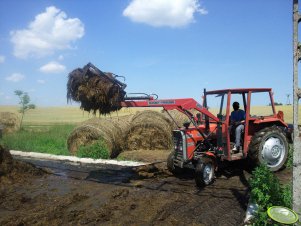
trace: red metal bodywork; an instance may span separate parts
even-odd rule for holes
[[[224,142],[222,146],[215,148],[222,151],[221,159],[228,160],[230,161],[247,157],[248,148],[253,135],[257,131],[263,126],[270,124],[275,124],[280,126],[287,127],[287,125],[283,120],[283,112],[281,115],[281,112],[277,114],[275,110],[272,90],[269,88],[247,88],[243,89],[227,89],[211,91],[206,91],[204,100],[206,99],[206,95],[227,95],[226,104],[226,114],[224,120],[221,120],[210,112],[195,100],[191,98],[175,99],[162,99],[155,100],[151,98],[147,100],[131,100],[122,102],[122,107],[161,107],[166,110],[177,110],[185,114],[193,121],[195,117],[188,110],[194,109],[208,117],[209,121],[209,125],[205,123],[204,118],[200,125],[194,125],[194,127],[184,128],[182,129],[186,135],[187,153],[186,151],[188,161],[194,159],[194,153],[199,142],[203,141],[208,134],[210,136],[210,140],[217,145],[217,129],[219,124],[221,128],[221,137]],[[231,108],[231,94],[240,94],[243,96],[246,114],[244,139],[243,146],[243,152],[239,156],[231,154],[230,132],[229,132]],[[251,99],[252,93],[257,93],[259,92],[268,92],[269,94],[273,115],[262,117],[251,117],[250,114]],[[211,151],[206,154],[216,156]]]
[[[219,119],[211,113],[205,108],[202,107],[197,101],[192,98],[185,98],[183,99],[171,99],[151,100],[131,101],[126,101],[122,102],[121,106],[124,107],[161,107],[165,109],[166,110],[177,110],[185,114],[185,111],[188,110],[194,109],[206,115],[215,121],[219,122]]]

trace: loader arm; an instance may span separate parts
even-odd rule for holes
[[[187,110],[195,109],[196,110],[202,113],[210,118],[215,121],[218,122],[221,120],[211,113],[205,108],[200,105],[197,101],[192,98],[174,99],[157,99],[155,100],[151,98],[147,100],[126,100],[122,102],[121,101],[121,106],[124,107],[161,107],[165,109],[163,110],[177,110],[185,114],[187,114]]]

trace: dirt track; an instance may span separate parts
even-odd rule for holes
[[[39,161],[26,159],[49,172],[42,175],[25,175],[21,181],[7,181],[0,184],[0,225],[133,225],[241,225],[245,215],[247,196],[246,172],[234,166],[224,169],[213,185],[201,190],[195,187],[194,179],[189,171],[180,178],[176,178],[168,173],[164,163],[133,168],[108,165],[95,167],[90,165],[80,166],[68,163]]]

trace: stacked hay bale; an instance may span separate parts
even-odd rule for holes
[[[188,122],[190,122],[190,119],[183,113],[177,110],[170,110],[167,112],[171,115],[169,116],[164,110],[163,113],[166,117],[170,118],[170,116],[174,119],[172,120],[171,118],[172,124],[174,129],[177,129],[179,125],[179,127],[183,127],[183,123]],[[197,110],[193,109],[189,111],[196,116],[197,113],[200,113]]]
[[[124,141],[123,137],[124,131],[129,125],[130,119],[131,116],[125,116],[118,119],[94,118],[90,119],[84,122],[73,130],[69,136],[67,142],[68,149],[71,154],[76,155],[77,151],[82,145],[87,146],[92,144],[100,140],[103,141],[108,151],[111,158],[117,157],[121,151]]]
[[[115,157],[119,154],[120,150],[120,132],[116,126],[111,120],[103,119],[93,119],[87,121],[83,124],[77,127],[73,130],[69,136],[67,141],[68,149],[71,154],[75,155],[80,146],[87,146],[92,144],[99,140],[103,140],[111,157]]]
[[[172,122],[163,114],[159,112],[149,110],[136,113],[136,115],[128,115],[119,117],[115,117],[110,119],[106,118],[93,118],[84,122],[73,130],[69,136],[67,142],[68,148],[71,154],[75,155],[80,147],[81,146],[88,146],[100,140],[104,141],[111,158],[115,158],[124,150],[169,150],[172,146]]]
[[[171,115],[170,116],[169,115],[165,112],[162,113],[165,115],[165,116],[170,118],[170,117],[171,116],[174,119],[172,120],[171,118],[172,123],[174,129],[176,129],[179,127],[177,126],[182,127],[184,122],[189,121],[188,117],[184,114],[177,110],[170,110],[167,112]]]
[[[19,117],[14,113],[10,112],[0,112],[0,130],[2,126],[3,128],[3,133],[11,133],[17,131],[19,129],[20,121]]]
[[[119,128],[122,135],[123,144],[125,141],[124,138],[125,137],[125,133],[127,132],[130,127],[132,120],[132,119],[134,115],[130,114],[132,115],[126,115],[122,116],[114,117],[111,119],[117,126],[118,124],[118,128]],[[125,145],[121,145],[123,146]]]
[[[171,148],[172,144],[172,122],[166,117],[161,113],[154,111],[147,110],[149,111],[138,112],[135,116],[133,116],[131,124],[127,131],[125,135],[125,144],[124,148],[128,150],[139,150],[144,149],[149,150],[162,149],[167,150]]]
[[[100,114],[108,114],[113,111],[121,110],[121,102],[124,100],[125,92],[121,86],[115,82],[112,73],[105,73],[101,71],[90,63],[82,68],[78,68],[69,73],[67,87],[67,100],[70,101],[72,100],[81,103],[80,108],[86,111],[90,112],[92,111],[95,115],[98,111]]]

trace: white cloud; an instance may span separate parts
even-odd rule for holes
[[[44,80],[40,79],[36,81],[38,82],[37,83],[41,84],[45,84],[47,82]]]
[[[57,50],[61,50],[71,48],[71,43],[79,39],[84,35],[84,26],[80,19],[76,18],[67,18],[67,14],[54,6],[46,7],[46,11],[36,16],[26,29],[19,30],[15,30],[10,32],[11,37],[11,41],[14,45],[14,55],[19,58],[26,58],[31,56],[36,57],[41,57],[52,54]]]
[[[7,77],[6,78],[7,81],[16,82],[18,82],[24,79],[26,77],[22,74],[18,73],[13,73],[13,74]]]
[[[64,56],[62,55],[61,54],[58,58],[58,60],[62,61],[63,59],[64,61]]]
[[[44,73],[60,73],[65,71],[66,69],[67,68],[63,65],[58,63],[59,62],[52,61],[54,62],[50,62],[47,64],[42,66],[39,70]]]
[[[194,15],[197,13],[204,15],[208,13],[207,10],[200,5],[199,0],[144,0],[132,0],[130,4],[126,8],[123,12],[123,15],[130,18],[134,22],[144,23],[156,27],[166,26],[173,27],[181,27],[189,24],[194,22]]]
[[[5,61],[5,56],[1,55],[0,56],[0,63],[4,63]]]

